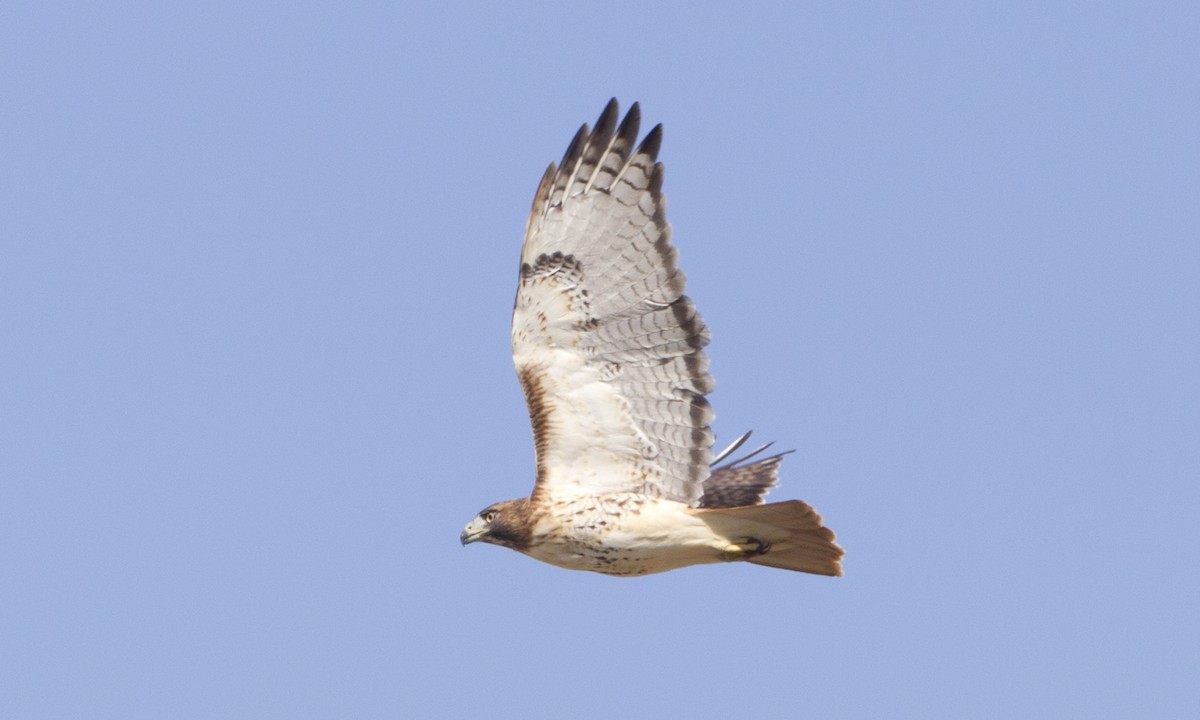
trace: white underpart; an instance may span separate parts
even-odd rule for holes
[[[702,521],[687,512],[686,506],[672,501],[658,501],[646,504],[636,513],[610,514],[600,510],[584,516],[570,516],[566,524],[574,524],[566,535],[557,531],[558,518],[546,520],[536,529],[545,532],[544,539],[529,553],[536,559],[570,569],[595,571],[618,575],[641,575],[661,572],[691,565],[717,562],[723,559],[721,550],[728,545],[724,538],[718,536]],[[601,518],[607,523],[603,527],[594,523]],[[602,542],[603,552],[597,549]]]
[[[644,575],[695,565],[743,559],[734,546],[753,538],[768,543],[782,540],[787,534],[777,528],[752,521],[734,520],[691,509],[676,501],[643,499],[635,509],[617,507],[618,500],[635,496],[621,494],[612,496],[588,498],[558,506],[554,514],[543,517],[535,528],[535,545],[527,552],[536,559],[570,569],[587,570],[617,575]]]
[[[569,305],[567,293],[554,291],[564,280],[553,277],[521,287],[514,317],[514,363],[517,368],[536,372],[548,409],[549,431],[552,437],[540,462],[546,473],[544,480],[555,488],[555,494],[591,494],[633,489],[640,484],[635,473],[658,477],[662,473],[645,459],[643,451],[649,444],[632,420],[628,401],[603,376],[603,366],[588,362],[588,357],[576,348],[580,336],[573,326],[585,319]]]

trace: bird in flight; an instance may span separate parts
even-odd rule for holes
[[[841,575],[842,549],[815,510],[800,500],[763,504],[763,495],[776,484],[782,453],[756,459],[767,447],[722,465],[747,440],[748,432],[714,458],[711,407],[705,396],[714,387],[704,349],[711,336],[685,289],[665,212],[662,163],[656,162],[663,132],[659,124],[637,145],[641,112],[636,102],[618,125],[618,103],[612,99],[591,130],[583,124],[558,165],[551,163],[540,182],[527,223],[512,321],[512,345],[515,368],[528,405],[536,453],[536,479],[530,497],[497,502],[477,514],[460,534],[463,545],[479,541],[507,547],[556,566],[620,576],[639,576],[697,564],[736,561],[824,575]]]

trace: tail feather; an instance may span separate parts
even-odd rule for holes
[[[823,526],[821,517],[811,506],[798,499],[783,502],[742,507],[701,509],[695,511],[718,532],[734,541],[753,539],[770,546],[761,554],[746,558],[750,563],[810,573],[833,576],[842,576],[841,560],[845,551],[835,543],[835,532]]]

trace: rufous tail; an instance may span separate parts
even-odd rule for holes
[[[715,530],[734,542],[756,541],[763,546],[761,553],[745,557],[747,561],[756,564],[822,575],[842,576],[841,559],[845,552],[835,541],[835,532],[823,526],[821,516],[810,506],[799,499],[775,503],[729,508],[699,509],[695,511]]]

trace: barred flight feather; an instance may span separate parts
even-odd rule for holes
[[[551,408],[552,421],[540,424],[538,492],[598,493],[623,491],[650,481],[663,496],[695,507],[700,501],[711,455],[711,409],[704,397],[713,384],[703,350],[710,336],[693,303],[682,294],[686,278],[678,268],[661,190],[663,170],[657,160],[662,128],[656,127],[634,148],[641,114],[636,104],[618,126],[615,100],[606,107],[592,131],[585,124],[575,136],[559,164],[547,170],[532,207],[522,254],[522,270],[513,316],[513,353],[518,372],[540,372],[540,382],[524,384],[528,392],[546,393],[546,398],[527,398],[531,407]],[[645,467],[649,479],[631,479],[627,463],[631,457],[645,458],[651,456]]]

